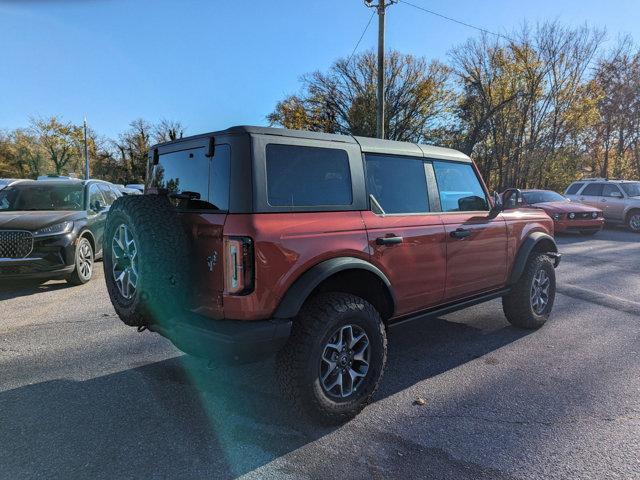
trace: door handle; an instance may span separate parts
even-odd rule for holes
[[[376,240],[376,244],[381,245],[392,245],[399,244],[403,242],[403,237],[391,236],[389,237],[378,237]]]
[[[607,200],[603,198],[602,200],[601,198],[601,202],[607,202]]]
[[[472,232],[473,231],[465,229],[459,228],[454,231],[450,232],[450,236],[454,238],[461,239],[463,239],[471,236]]]

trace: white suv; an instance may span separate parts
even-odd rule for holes
[[[626,225],[632,231],[640,233],[640,181],[614,180],[609,180],[602,178],[595,178],[574,182],[565,190],[565,196],[573,201],[579,202],[593,206],[602,210],[606,221],[610,223]]]

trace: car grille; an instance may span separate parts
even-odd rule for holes
[[[0,258],[5,258],[18,259],[23,258],[29,255],[33,248],[33,235],[27,231],[4,231],[0,230]]]
[[[592,212],[581,212],[579,213],[575,213],[575,218],[574,216],[573,220],[592,219]]]

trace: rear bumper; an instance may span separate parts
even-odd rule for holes
[[[178,318],[174,319],[165,325],[149,325],[149,329],[167,338],[178,348],[184,352],[204,359],[227,361],[244,363],[256,361],[273,355],[284,346],[290,335],[292,324],[291,320],[275,319],[256,321],[222,320],[215,320],[191,314],[186,314]]]

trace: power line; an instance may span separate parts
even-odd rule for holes
[[[369,27],[371,23],[376,12],[374,10],[371,15],[361,35],[352,52],[347,61],[347,65],[349,64],[352,58],[357,50]]]
[[[412,7],[430,14],[461,25],[477,30],[481,32],[485,33],[509,40],[511,40],[504,35],[464,22],[447,16],[414,4],[404,0],[397,0],[401,3],[408,5]]]

